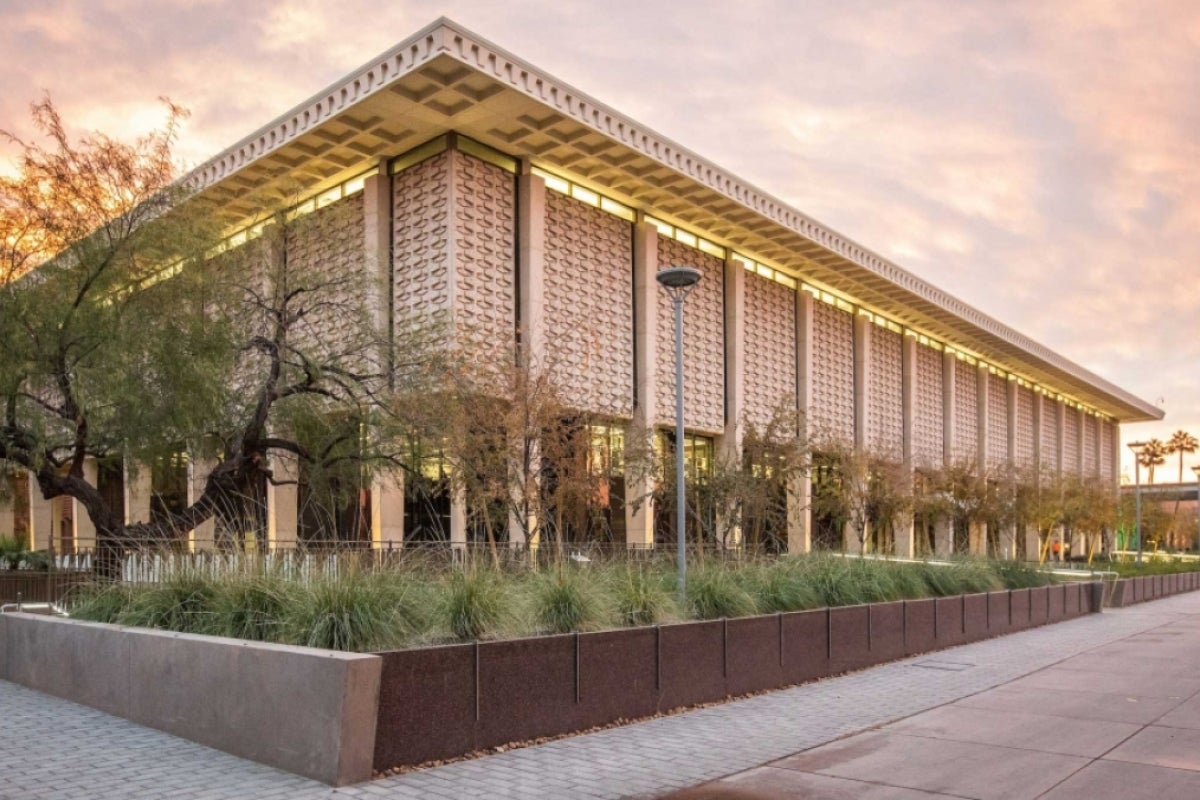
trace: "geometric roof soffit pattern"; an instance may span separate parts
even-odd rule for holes
[[[635,207],[645,208],[669,221],[698,229],[716,241],[745,250],[850,296],[900,322],[961,346],[1126,421],[1162,418],[1161,410],[1114,385],[701,158],[447,20],[442,18],[194,170],[187,179],[233,223],[305,192],[320,191],[381,160],[395,156],[452,129],[514,156],[525,157]]]

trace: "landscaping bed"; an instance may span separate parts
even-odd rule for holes
[[[117,625],[13,616],[0,627],[0,676],[185,736],[333,783],[363,779],[363,768],[377,772],[460,756],[513,742],[557,736],[812,680],[1099,611],[1099,583],[1046,585],[1048,574],[1018,565],[969,560],[939,566],[811,556],[766,562],[705,562],[692,570],[684,602],[675,600],[672,570],[664,563],[563,564],[511,574],[481,568],[317,575],[299,581],[265,573],[217,577],[183,573],[154,586],[113,586],[84,590],[71,598],[71,612]],[[307,730],[304,742],[343,742],[341,754],[317,768],[296,763],[288,742],[255,747],[274,728],[285,734]],[[329,698],[335,713],[304,714],[305,706],[284,704],[290,718],[251,737],[238,735],[245,714],[271,719],[281,698],[297,691]],[[208,686],[228,685],[228,714],[216,713],[191,687],[201,666]],[[344,668],[320,668],[320,651],[293,647],[315,643],[361,653]],[[139,630],[134,624],[184,633]],[[87,653],[106,655],[101,666]]]

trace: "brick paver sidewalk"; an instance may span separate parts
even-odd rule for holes
[[[704,709],[336,790],[5,682],[0,684],[0,799],[35,798],[194,798],[198,800],[312,798],[596,798],[651,797],[751,768],[993,688],[1079,654],[1200,613],[1200,592],[1114,611],[913,658],[853,674]],[[1155,642],[1147,638],[1142,646],[1152,651]]]

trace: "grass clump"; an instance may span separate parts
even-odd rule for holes
[[[441,585],[434,604],[436,617],[451,638],[463,641],[477,640],[496,633],[510,617],[511,611],[509,598],[504,585],[497,574],[487,569],[465,569],[454,571]]]
[[[387,575],[371,576],[352,573],[346,575],[317,581],[298,593],[285,621],[285,639],[295,644],[326,649],[363,652],[397,647],[421,630],[419,605],[403,583]]]
[[[594,580],[585,571],[562,565],[532,580],[531,590],[532,611],[536,630],[545,633],[568,633],[601,627],[605,617],[605,598]]]
[[[757,613],[758,608],[754,595],[744,587],[734,569],[706,566],[689,573],[686,585],[687,602],[692,616],[698,620],[748,616]]]
[[[295,585],[273,575],[247,575],[233,577],[221,583],[214,599],[210,631],[215,635],[258,641],[278,641],[283,638],[286,619],[297,594]]]
[[[73,589],[67,600],[67,606],[71,616],[81,620],[104,623],[116,623],[121,614],[133,598],[129,587],[118,583],[93,583]]]
[[[131,591],[128,601],[112,621],[125,626],[162,629],[186,633],[207,633],[211,631],[214,600],[218,593],[218,579],[196,572],[182,572],[165,579],[161,583]]]
[[[778,613],[798,611],[818,607],[821,603],[815,588],[805,577],[804,573],[792,559],[782,559],[748,570],[748,581],[752,587],[758,610],[762,613]]]
[[[619,624],[627,626],[652,625],[677,618],[679,613],[673,594],[668,587],[661,573],[645,565],[639,564],[626,564],[614,569],[609,579],[609,587]]]
[[[1045,570],[1022,562],[1012,561],[995,561],[992,568],[1006,589],[1013,589],[1034,588],[1055,583],[1054,575]]]

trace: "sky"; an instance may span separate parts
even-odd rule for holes
[[[1165,421],[1124,426],[1123,440],[1164,437],[1181,427],[1200,437],[1200,7],[1194,0],[895,1],[711,0],[558,0],[551,2],[316,0],[0,0],[0,129],[29,136],[28,104],[48,91],[71,128],[131,138],[163,122],[162,96],[192,110],[178,149],[186,167],[200,163],[443,14],[706,158],[1164,410]],[[1175,457],[1156,476],[1176,480]],[[0,170],[13,150],[0,143]]]

